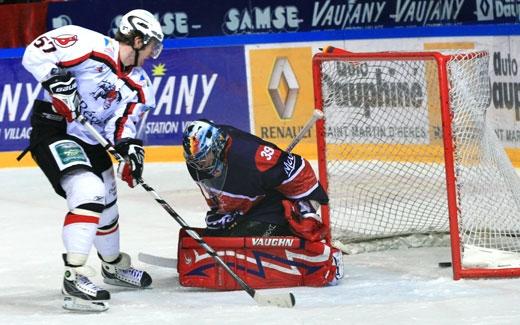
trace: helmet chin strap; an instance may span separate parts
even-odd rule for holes
[[[134,56],[134,63],[133,65],[134,67],[137,66],[138,62],[139,53],[142,48],[140,49],[138,49],[134,47],[132,47],[135,53]]]
[[[138,65],[139,52],[145,47],[144,45],[140,48],[136,48],[133,44],[132,47],[132,48],[134,52],[134,61],[133,65],[125,66],[125,71],[127,71],[132,68]]]

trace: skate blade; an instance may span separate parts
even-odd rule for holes
[[[144,287],[140,285],[136,285],[125,282],[118,279],[104,278],[103,277],[103,281],[104,283],[116,286],[131,288],[135,288],[142,289],[150,288],[150,286]]]
[[[86,312],[102,312],[108,310],[109,306],[107,301],[91,300],[85,300],[75,297],[69,296],[65,296],[64,299],[63,308],[67,310],[73,311]]]

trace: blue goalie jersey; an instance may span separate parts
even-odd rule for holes
[[[187,165],[190,174],[200,187],[212,212],[224,214],[233,213],[239,213],[253,220],[277,224],[285,223],[283,208],[281,201],[285,199],[294,200],[309,199],[324,204],[328,202],[328,197],[318,181],[314,172],[309,162],[301,156],[285,152],[275,145],[251,134],[227,125],[218,125],[229,137],[224,152],[225,168],[221,175],[215,177],[202,173]]]

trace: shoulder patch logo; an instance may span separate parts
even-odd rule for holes
[[[138,84],[142,86],[142,87],[146,87],[149,86],[147,80],[143,74],[141,74],[139,79]]]
[[[255,161],[257,169],[262,172],[267,170],[271,168],[276,164],[278,160],[280,155],[280,151],[264,145],[258,146],[255,156]]]
[[[104,38],[104,47],[103,51],[109,55],[112,56],[114,55],[114,45],[110,38]]]
[[[288,178],[290,178],[295,170],[296,165],[296,161],[295,157],[291,154],[290,153],[287,157],[287,159],[284,163],[284,170]]]
[[[56,45],[60,47],[65,48],[69,47],[75,44],[78,40],[78,39],[77,35],[68,34],[64,34],[56,37],[53,37],[53,39]]]

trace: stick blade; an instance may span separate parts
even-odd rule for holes
[[[278,294],[262,295],[257,292],[255,292],[254,298],[258,305],[263,306],[275,306],[285,308],[291,308],[295,306],[295,298],[292,293]]]
[[[140,252],[138,255],[138,260],[144,263],[151,265],[169,268],[177,269],[177,259],[171,258],[162,257],[154,255],[144,253]]]

